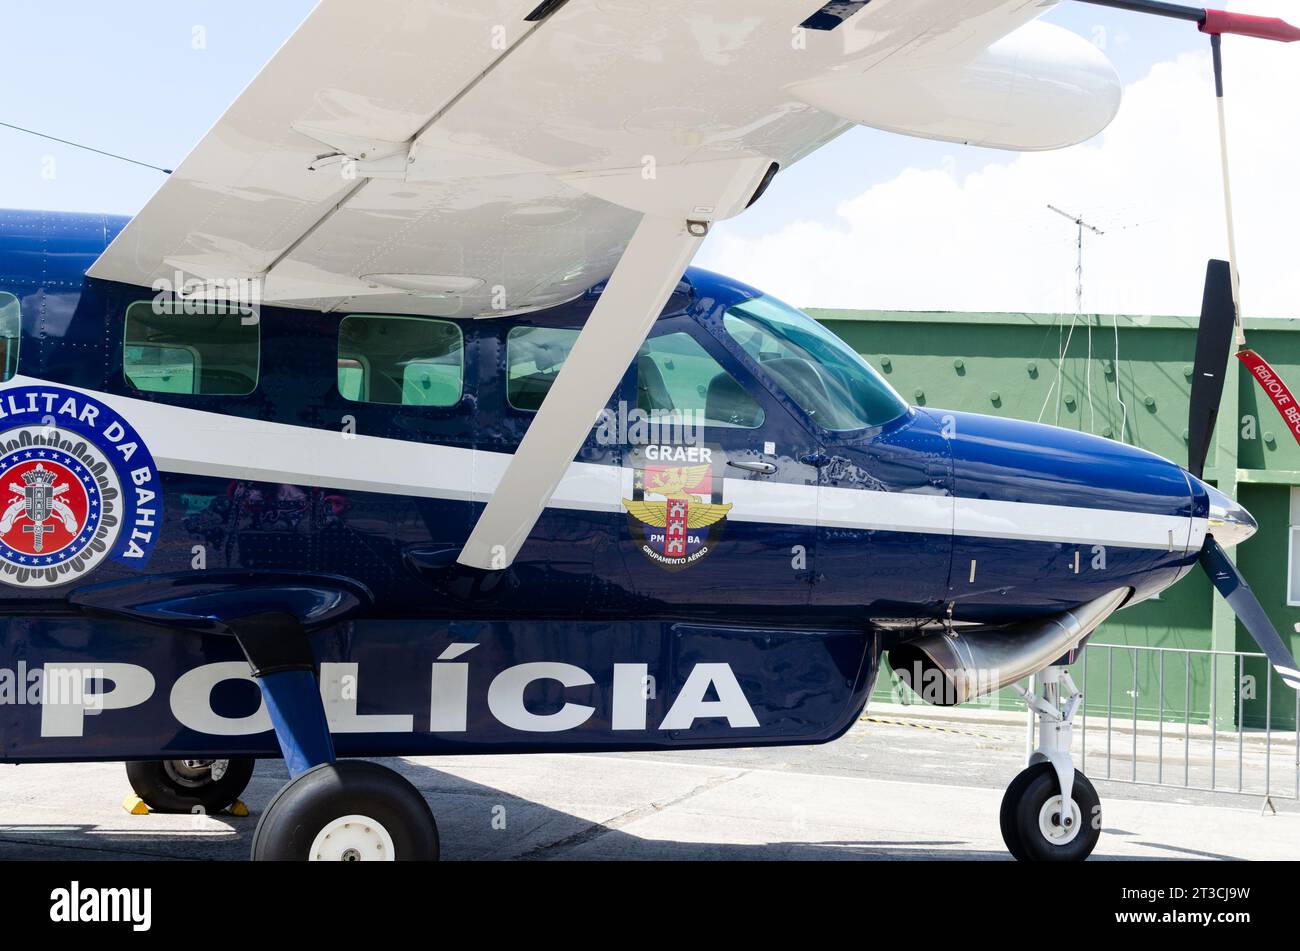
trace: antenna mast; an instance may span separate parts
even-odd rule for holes
[[[1076,314],[1071,323],[1069,335],[1062,342],[1058,359],[1057,378],[1053,386],[1056,390],[1056,425],[1060,425],[1060,405],[1063,387],[1064,363],[1077,322],[1083,315],[1083,241],[1085,228],[1099,236],[1106,233],[1084,220],[1083,216],[1071,214],[1049,203],[1048,209],[1072,221],[1077,227],[1076,302]],[[1089,414],[1088,430],[1090,433],[1095,425],[1095,412],[1093,407],[1091,389],[1092,333],[1092,321],[1088,319],[1088,350],[1085,371],[1086,395]]]
[[[1077,227],[1076,308],[1076,315],[1082,315],[1083,287],[1083,248],[1084,230],[1086,229],[1100,236],[1106,234],[1102,230],[1090,224],[1080,215],[1071,214],[1054,205],[1048,203],[1048,209],[1072,221]]]

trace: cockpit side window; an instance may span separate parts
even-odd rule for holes
[[[419,317],[349,315],[340,322],[338,342],[337,383],[340,394],[351,401],[399,406],[432,407],[453,407],[462,400],[464,373],[464,344],[461,329],[453,322]]]
[[[17,297],[10,293],[0,291],[0,382],[7,382],[17,374],[19,352],[21,340],[21,306]]]
[[[140,391],[184,395],[248,395],[256,389],[260,370],[261,326],[248,312],[213,307],[211,312],[188,313],[156,301],[140,301],[129,306],[126,315],[123,367],[126,378],[131,386]]]
[[[538,411],[578,338],[580,330],[539,327],[517,327],[510,331],[507,338],[507,399],[513,408],[528,412]]]
[[[907,403],[844,341],[803,313],[768,297],[758,297],[731,308],[723,320],[726,332],[757,365],[818,425],[829,431],[845,432],[878,426],[895,419],[907,411]]]
[[[637,359],[637,386],[638,408],[646,413],[661,416],[678,413],[686,423],[720,427],[753,429],[761,427],[764,421],[764,410],[734,377],[725,370],[688,332],[677,332],[651,338],[642,346]]]

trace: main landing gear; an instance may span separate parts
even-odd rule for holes
[[[1040,739],[1027,768],[1012,781],[1004,796],[1000,815],[1002,836],[1010,852],[1019,861],[1082,861],[1092,853],[1101,832],[1101,808],[1097,793],[1083,773],[1075,770],[1070,752],[1074,716],[1083,698],[1065,667],[1051,666],[1039,673],[1042,692],[1038,697],[1021,687],[1016,688],[1037,716]]]
[[[365,761],[341,761],[317,766],[296,776],[272,799],[258,823],[252,843],[252,859],[266,861],[355,861],[436,860],[440,851],[436,823],[424,798],[410,782],[390,769]]]
[[[252,778],[255,763],[252,759],[226,759],[222,760],[179,760],[132,762],[125,765],[128,780],[135,794],[151,811],[165,813],[200,813],[214,815],[234,806]]]
[[[390,769],[365,761],[337,761],[308,636],[295,616],[271,613],[237,619],[226,624],[246,655],[262,693],[291,778],[267,806],[257,825],[251,850],[253,860],[296,861],[359,861],[436,860],[440,851],[436,822],[422,796],[409,781]]]

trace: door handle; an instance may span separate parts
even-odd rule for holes
[[[775,474],[778,470],[777,466],[769,462],[743,460],[739,461],[733,460],[728,460],[728,466],[759,474],[768,475]]]

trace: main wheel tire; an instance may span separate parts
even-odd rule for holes
[[[164,813],[220,813],[235,803],[247,787],[256,763],[251,759],[236,758],[225,760],[176,760],[132,762],[126,764],[127,778],[134,792],[152,811]]]
[[[1048,764],[1037,764],[1023,772],[1008,790],[1003,812],[1010,808],[1011,838],[1004,832],[1008,847],[1012,848],[1011,837],[1017,842],[1013,852],[1019,860],[1035,862],[1078,862],[1088,858],[1096,846],[1101,830],[1100,800],[1090,781],[1079,771],[1075,770],[1070,809],[1064,809],[1055,770]],[[1017,794],[1013,801],[1013,789]]]
[[[250,855],[254,861],[434,861],[440,856],[437,825],[425,799],[409,781],[392,770],[368,761],[349,760],[315,767],[287,783],[273,798],[257,824]]]

